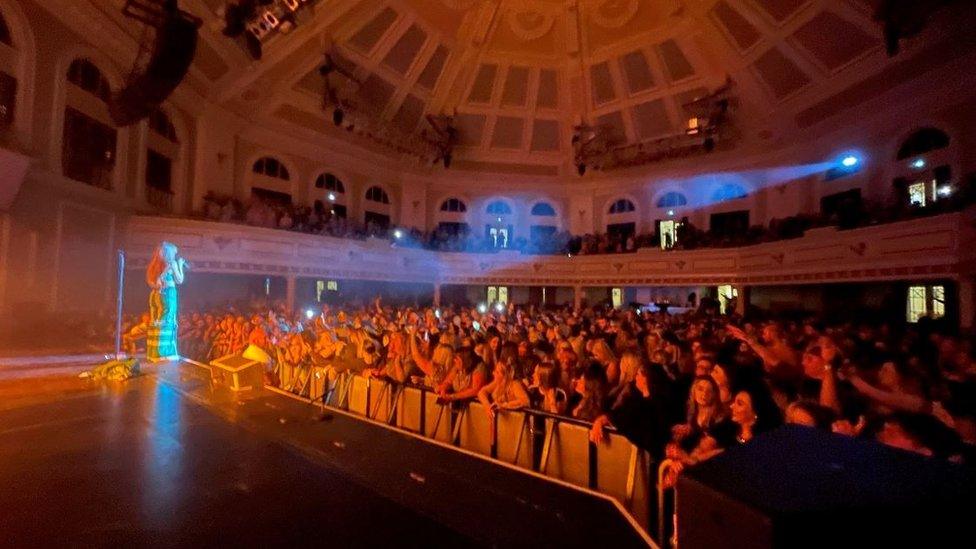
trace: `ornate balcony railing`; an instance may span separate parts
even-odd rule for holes
[[[207,221],[134,215],[127,224],[126,244],[133,268],[145,264],[154,246],[163,239],[175,242],[200,270],[216,272],[462,284],[502,284],[530,286],[636,286],[647,285],[792,284],[883,280],[952,278],[976,263],[976,250],[964,243],[976,241],[971,211],[842,231],[832,228],[810,230],[801,238],[734,248],[678,250],[641,249],[632,254],[580,256],[531,256],[508,251],[489,254],[438,252],[394,247],[387,239],[352,240]]]

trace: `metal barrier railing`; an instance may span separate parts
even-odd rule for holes
[[[317,390],[313,382],[309,400],[324,408],[336,408],[428,438],[453,445],[521,468],[610,495],[622,503],[646,532],[651,530],[653,479],[650,457],[612,428],[608,428],[606,441],[597,445],[588,439],[592,422],[531,409],[499,410],[490,421],[482,404],[476,400],[442,402],[430,387],[409,382],[401,383],[385,378],[359,376],[347,370],[329,379],[329,374],[321,374],[327,380]]]
[[[669,546],[673,549],[677,547],[676,539],[677,533],[676,514],[672,505],[671,514],[671,529],[672,535],[669,540],[667,527],[668,525],[667,517],[668,511],[666,495],[668,491],[674,494],[674,489],[665,487],[665,478],[668,473],[681,466],[680,462],[672,459],[664,459],[659,466],[657,472],[657,528],[659,544],[663,547]]]

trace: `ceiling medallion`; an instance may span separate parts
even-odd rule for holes
[[[548,33],[552,27],[554,20],[554,16],[550,14],[544,14],[538,11],[527,9],[515,9],[507,13],[507,21],[513,33],[522,40],[527,41],[538,39]]]
[[[637,13],[639,6],[639,0],[603,0],[592,13],[594,21],[600,26],[606,28],[618,28],[629,22]]]
[[[478,0],[441,0],[442,4],[451,9],[460,11],[470,9]]]

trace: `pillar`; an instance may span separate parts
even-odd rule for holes
[[[973,328],[974,320],[974,316],[976,316],[976,281],[973,276],[962,275],[958,281],[957,288],[959,321],[961,330],[969,330]]]
[[[574,285],[574,309],[580,309],[583,301],[584,293],[583,287],[580,285]]]
[[[286,275],[286,305],[287,309],[290,313],[294,313],[295,309],[296,288],[297,282],[297,277],[294,275]]]
[[[12,229],[11,213],[0,213],[0,312],[3,312],[6,302],[8,272],[10,268],[10,254],[9,250],[11,238],[10,237]]]
[[[745,315],[749,305],[750,291],[749,287],[741,285],[737,285],[735,288],[738,294],[735,303],[735,313],[741,316]]]
[[[434,307],[440,307],[441,303],[441,287],[440,283],[434,283],[433,299],[433,303]]]

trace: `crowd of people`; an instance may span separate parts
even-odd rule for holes
[[[380,238],[387,239],[399,246],[454,252],[487,253],[505,250],[541,255],[585,255],[635,252],[639,248],[691,249],[741,246],[801,237],[809,229],[830,226],[852,228],[956,210],[976,201],[976,183],[971,182],[950,196],[923,207],[908,205],[903,201],[896,205],[883,206],[852,199],[842,203],[829,213],[801,214],[773,220],[767,225],[753,225],[733,231],[702,230],[684,217],[678,218],[675,233],[662,236],[656,232],[638,234],[632,230],[580,235],[573,235],[566,231],[543,232],[526,235],[509,235],[506,230],[493,235],[478,231],[465,224],[442,224],[432,231],[392,227],[389,222],[372,221],[361,223],[346,218],[344,206],[327,206],[318,200],[312,207],[294,205],[289,202],[262,199],[254,195],[246,204],[236,198],[209,193],[204,198],[203,217],[214,221],[244,223],[249,225],[352,239]]]
[[[266,382],[280,386],[282,367],[294,372],[286,389],[308,392],[308,378],[317,370],[332,382],[346,373],[428,385],[445,401],[481,400],[489,411],[529,407],[593,423],[591,438],[599,442],[610,425],[660,460],[666,457],[689,467],[788,421],[862,438],[941,459],[976,464],[976,364],[972,339],[940,333],[930,322],[909,328],[892,324],[829,324],[820,320],[748,319],[700,311],[680,315],[601,308],[544,310],[511,306],[486,312],[456,307],[390,307],[377,301],[367,305],[341,307],[323,306],[321,311],[296,315],[278,308],[240,307],[221,311],[184,313],[180,322],[181,353],[202,361],[240,352],[254,344],[272,358]],[[130,329],[129,345],[139,338],[138,324]]]

